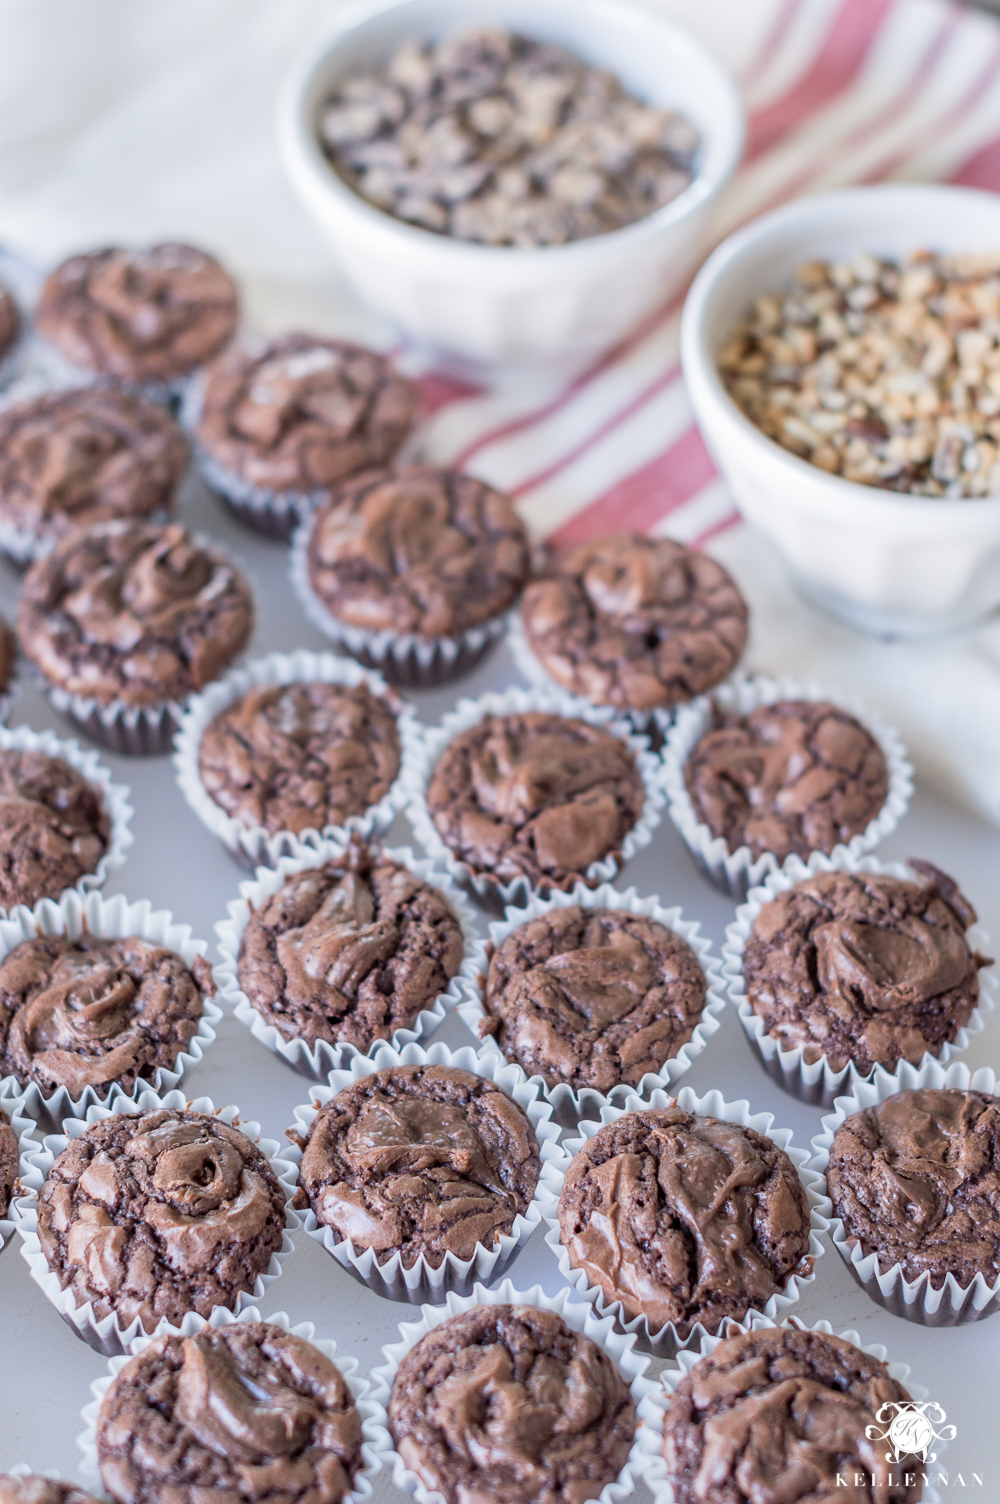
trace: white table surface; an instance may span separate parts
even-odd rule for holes
[[[906,1362],[959,1429],[942,1460],[953,1475],[982,1473],[985,1484],[972,1495],[1000,1501],[1000,1440],[995,1417],[1000,1378],[1000,1317],[956,1329],[931,1330],[885,1313],[858,1286],[828,1241],[816,1280],[795,1309],[807,1322],[827,1318],[837,1331],[855,1328],[865,1343],[883,1342],[891,1359]],[[0,1255],[3,1362],[0,1366],[0,1472],[19,1463],[77,1478],[79,1412],[106,1363],[65,1325],[31,1280],[14,1238]],[[189,810],[177,787],[169,758],[125,759],[103,754],[116,778],[132,788],[134,844],[124,866],[106,888],[168,908],[214,948],[214,925],[237,892],[243,871]],[[311,1320],[320,1336],[331,1337],[368,1372],[413,1308],[381,1299],[360,1285],[302,1232],[283,1273],[260,1304],[264,1315],[283,1309],[293,1321]],[[919,783],[911,811],[878,855],[888,858],[925,857],[957,876],[991,935],[1000,936],[1000,833],[922,790]],[[258,1044],[228,1013],[204,1059],[182,1082],[189,1096],[209,1095],[217,1106],[233,1102],[269,1136],[281,1138],[296,1105],[308,1100],[308,1082]],[[182,519],[224,539],[239,556],[255,586],[258,615],[252,653],[324,644],[300,611],[287,579],[287,549],[246,530],[196,481],[189,481],[182,498]],[[747,1096],[754,1110],[769,1110],[803,1148],[820,1128],[821,1112],[786,1095],[768,1077],[751,1052],[734,1011],[727,1006],[720,1029],[683,1081],[701,1093],[717,1087],[729,1101]],[[665,819],[651,843],[628,867],[624,881],[697,919],[718,948],[734,907],[697,873],[673,827]],[[432,725],[456,698],[520,682],[503,646],[458,688],[414,694],[420,718]],[[555,1260],[544,1244],[542,1227],[507,1272],[521,1290],[537,1283],[551,1294],[562,1284]],[[22,690],[10,721],[74,734],[34,690]],[[973,1066],[1000,1062],[1000,1015],[993,1013],[964,1058]],[[18,575],[5,563],[0,566],[0,609],[14,617]],[[451,1016],[432,1036],[454,1046],[471,1042],[462,1021]],[[376,1500],[402,1499],[384,1471],[375,1483]],[[393,845],[411,841],[406,821],[399,818],[388,836]]]

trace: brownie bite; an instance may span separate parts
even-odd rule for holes
[[[206,998],[215,992],[210,966],[199,956],[189,967],[177,953],[133,935],[111,940],[84,933],[76,939],[63,935],[38,935],[13,947],[0,964],[0,1075],[14,1075],[23,1091],[32,1082],[47,1097],[63,1087],[74,1100],[89,1086],[102,1101],[116,1083],[127,1093],[140,1082],[153,1082],[158,1067],[171,1068],[196,1034]]]
[[[626,1320],[644,1316],[652,1333],[672,1322],[683,1339],[699,1321],[712,1334],[728,1316],[740,1320],[784,1289],[791,1275],[811,1273],[808,1200],[792,1160],[772,1140],[748,1127],[690,1113],[673,1103],[668,1107],[625,1113],[587,1140],[568,1166],[558,1206],[559,1237],[573,1267],[582,1270],[608,1303],[621,1302]]]
[[[207,370],[196,434],[203,455],[240,481],[267,492],[309,494],[327,489],[359,471],[391,461],[414,425],[418,404],[417,388],[396,373],[386,358],[349,342],[290,332],[255,350],[235,347]]]
[[[36,750],[11,747],[0,750],[0,907],[9,910],[20,903],[32,908],[41,898],[56,899],[83,876],[96,871],[111,842],[112,822],[101,790],[61,758]]]
[[[732,851],[747,845],[754,860],[768,851],[781,860],[794,853],[805,860],[813,850],[827,853],[866,829],[887,801],[890,779],[885,756],[872,734],[848,712],[826,701],[784,700],[759,707],[746,716],[719,716],[691,753],[684,770],[687,790],[699,820]]]
[[[188,245],[169,243],[142,250],[109,248],[72,256],[53,271],[43,286],[37,313],[37,328],[67,359],[80,367],[130,383],[156,386],[177,382],[219,352],[233,336],[238,316],[238,296],[231,278],[213,257]]]
[[[64,1290],[70,1289],[78,1307],[92,1303],[97,1321],[113,1313],[124,1331],[136,1318],[149,1334],[163,1318],[178,1326],[189,1311],[207,1318],[216,1306],[235,1311],[241,1294],[250,1294],[281,1246],[285,1221],[285,1195],[266,1157],[246,1135],[211,1114],[178,1110],[161,1110],[138,1115],[120,1114],[92,1123],[56,1157],[38,1197],[38,1233],[42,1254]]]
[[[304,1141],[300,1175],[301,1193],[322,1227],[331,1227],[339,1240],[350,1241],[357,1253],[371,1249],[380,1265],[399,1252],[402,1267],[410,1268],[422,1255],[430,1266],[438,1269],[449,1252],[462,1261],[470,1259],[478,1246],[494,1247],[502,1234],[510,1234],[516,1217],[527,1212],[542,1168],[538,1141],[526,1113],[495,1083],[470,1072],[437,1065],[396,1066],[367,1075],[341,1091],[320,1109]]]
[[[526,711],[501,715],[489,714],[457,735],[444,749],[431,776],[426,795],[430,818],[451,853],[478,874],[488,874],[504,884],[523,876],[534,886],[570,890],[594,862],[619,856],[623,841],[640,818],[646,793],[636,758],[625,742],[601,726],[548,711]]]
[[[4,357],[16,342],[20,331],[20,318],[17,304],[10,290],[4,285],[0,283],[0,360]]]
[[[14,634],[4,617],[0,614],[0,697],[9,688],[14,677],[17,658],[17,642]]]
[[[980,1273],[990,1286],[1000,1279],[1000,1098],[981,1091],[950,1089],[911,1089],[896,1093],[879,1104],[848,1117],[835,1134],[826,1175],[835,1215],[842,1219],[847,1239],[857,1242],[865,1256],[875,1252],[883,1274],[899,1263],[907,1281],[915,1281],[927,1271],[931,1288],[940,1289],[949,1273],[966,1289]]]
[[[249,1504],[342,1504],[362,1466],[362,1420],[341,1370],[313,1344],[268,1322],[240,1322],[187,1337],[161,1335],[116,1374],[101,1404],[96,1430],[98,1460],[103,1484],[117,1504],[205,1504],[205,1500],[237,1500]]]
[[[98,1504],[93,1495],[75,1483],[55,1479],[35,1474],[0,1474],[0,1504]]]
[[[287,1040],[352,1045],[364,1053],[376,1039],[388,1039],[396,1029],[411,1026],[422,1009],[429,1008],[461,968],[465,948],[461,925],[441,891],[382,854],[378,847],[353,842],[340,858],[288,875],[282,886],[251,915],[241,938],[237,972],[239,985],[255,1009]]]
[[[178,525],[114,521],[71,534],[28,571],[21,590],[17,628],[23,650],[50,685],[105,705],[120,701],[131,707],[148,708],[183,699],[218,676],[245,646],[253,627],[253,599],[245,578],[225,556]]]
[[[561,1083],[606,1092],[619,1083],[637,1085],[647,1072],[657,1072],[690,1038],[705,1006],[707,983],[695,953],[685,940],[655,920],[621,910],[574,906],[554,908],[520,925],[494,950],[486,983],[481,1035],[492,1035],[506,1057],[517,1062],[529,1076],[540,1075],[551,1088]]]
[[[551,677],[564,687],[599,704],[640,711],[672,706],[704,692],[725,678],[741,656],[747,640],[748,608],[730,575],[710,557],[669,539],[627,532],[608,535],[562,552],[527,588],[520,607],[528,644]]]
[[[15,1183],[19,1174],[19,1143],[8,1113],[0,1108],[0,1220],[7,1217],[15,1190]]]
[[[203,785],[214,802],[248,829],[262,827],[271,833],[343,826],[351,817],[360,816],[387,796],[400,770],[401,746],[397,722],[400,703],[393,694],[375,694],[366,684],[350,685],[317,681],[260,685],[219,713],[203,731],[197,764]]]
[[[833,1500],[842,1494],[863,1504],[916,1504],[922,1495],[924,1466],[916,1455],[889,1462],[885,1440],[869,1439],[869,1428],[881,1435],[886,1423],[875,1426],[882,1406],[910,1402],[908,1390],[889,1375],[887,1365],[841,1338],[829,1334],[783,1326],[734,1336],[722,1342],[679,1381],[672,1395],[664,1427],[663,1457],[675,1504],[741,1504],[746,1501]]]
[[[188,449],[182,430],[161,405],[108,384],[48,394],[0,412],[0,525],[14,529],[41,544],[51,544],[74,528],[117,519],[143,519],[172,509],[175,491],[187,465]]]
[[[747,1001],[784,1050],[803,1048],[808,1064],[825,1055],[834,1071],[852,1062],[862,1076],[879,1064],[892,1072],[902,1059],[917,1064],[926,1051],[936,1056],[968,1021],[979,997],[978,969],[991,963],[969,947],[965,934],[977,915],[953,881],[929,863],[911,860],[908,865],[924,879],[917,882],[869,872],[824,871],[798,881],[761,908],[745,945],[742,966]]]
[[[415,465],[365,473],[337,489],[315,512],[308,548],[308,578],[315,595],[335,618],[348,626],[430,639],[456,636],[500,615],[516,599],[528,577],[531,560],[527,535],[510,499],[475,477],[449,470]]]

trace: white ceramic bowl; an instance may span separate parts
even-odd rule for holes
[[[909,496],[865,486],[825,473],[763,435],[728,396],[717,369],[717,354],[760,293],[782,289],[798,266],[811,259],[838,260],[864,250],[892,258],[920,248],[946,252],[1000,250],[1000,197],[991,193],[939,185],[898,185],[861,188],[798,200],[752,222],[720,245],[698,273],[684,308],[681,337],[683,369],[699,425],[743,512],[777,547],[804,593],[853,627],[873,634],[918,637],[952,631],[980,619],[1000,604],[1000,499],[940,499]]]
[[[712,205],[740,159],[744,134],[744,110],[736,87],[714,58],[686,32],[630,0],[370,0],[344,8],[328,38],[291,72],[279,99],[278,126],[282,155],[292,181],[327,237],[357,295],[452,370],[490,379],[543,366],[559,374],[581,367],[682,286],[705,248]],[[318,143],[317,122],[322,104],[341,78],[382,65],[405,38],[434,39],[484,26],[511,29],[568,47],[589,62],[616,71],[627,88],[656,105],[679,109],[702,135],[696,180],[674,202],[630,227],[563,246],[533,248],[497,247],[459,241],[398,220],[370,204],[337,176]]]

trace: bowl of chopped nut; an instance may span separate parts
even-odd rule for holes
[[[328,239],[349,281],[361,298],[448,370],[493,382],[539,370],[557,376],[582,368],[682,287],[706,248],[712,209],[743,151],[744,113],[738,90],[709,52],[689,34],[632,0],[367,0],[340,11],[334,32],[290,74],[279,101],[278,126],[283,158],[292,182]]]
[[[753,221],[719,246],[696,277],[683,311],[681,343],[684,374],[700,427],[743,512],[780,552],[805,595],[850,625],[871,635],[929,637],[967,627],[1000,607],[1000,196],[968,189],[932,184],[886,184],[800,199]]]

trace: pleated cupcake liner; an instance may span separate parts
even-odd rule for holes
[[[636,1485],[643,1480],[655,1456],[658,1438],[662,1438],[665,1398],[661,1385],[645,1376],[650,1360],[636,1351],[633,1338],[617,1333],[610,1318],[599,1318],[591,1306],[578,1301],[565,1289],[550,1297],[538,1286],[520,1290],[508,1278],[495,1290],[478,1282],[467,1296],[450,1292],[443,1303],[422,1305],[419,1321],[399,1323],[400,1341],[383,1346],[384,1363],[372,1370],[373,1400],[380,1406],[389,1447],[384,1464],[391,1467],[394,1486],[413,1496],[419,1504],[444,1504],[441,1493],[427,1488],[415,1472],[407,1468],[394,1447],[388,1425],[388,1411],[394,1379],[405,1356],[437,1326],[478,1306],[518,1305],[532,1307],[559,1315],[569,1328],[593,1341],[611,1360],[628,1383],[636,1409],[636,1430],[627,1462],[615,1480],[605,1485],[595,1497],[599,1504],[621,1504],[633,1495]]]
[[[388,1458],[390,1445],[383,1407],[371,1398],[372,1384],[361,1374],[358,1359],[339,1353],[336,1340],[316,1337],[313,1322],[292,1323],[285,1311],[264,1316],[254,1306],[248,1306],[235,1315],[224,1308],[216,1308],[208,1320],[191,1314],[178,1327],[166,1326],[157,1335],[197,1336],[206,1330],[219,1330],[235,1323],[265,1322],[310,1343],[336,1365],[349,1388],[362,1421],[362,1466],[354,1477],[352,1490],[344,1496],[344,1504],[366,1504],[372,1497],[372,1480]],[[110,1357],[107,1374],[90,1385],[92,1399],[82,1410],[83,1429],[76,1441],[82,1454],[81,1474],[88,1488],[99,1495],[109,1494],[101,1476],[98,1453],[97,1431],[101,1407],[111,1387],[130,1359],[146,1349],[156,1336],[140,1336],[132,1340],[126,1353]]]
[[[273,653],[229,672],[188,701],[175,740],[173,762],[179,787],[199,820],[251,871],[261,865],[273,867],[282,856],[295,856],[303,846],[316,847],[322,840],[353,832],[365,838],[386,830],[405,802],[404,772],[419,753],[421,733],[413,707],[399,698],[379,675],[367,671],[349,659],[302,649],[289,653]],[[318,681],[349,687],[364,686],[386,703],[395,716],[401,743],[400,768],[387,795],[360,815],[352,816],[341,826],[328,825],[320,829],[272,832],[261,826],[250,826],[225,811],[206,789],[199,767],[200,744],[207,728],[215,717],[253,690],[268,685],[285,685]]]
[[[66,935],[75,940],[83,935],[112,939],[136,936],[178,953],[188,967],[207,951],[207,942],[192,937],[190,926],[175,923],[169,910],[153,910],[148,899],[130,903],[121,895],[105,898],[95,891],[82,897],[72,890],[57,903],[44,898],[31,910],[19,905],[9,918],[0,920],[0,960],[4,959],[16,946],[39,935]],[[195,1034],[169,1067],[157,1067],[151,1080],[140,1080],[126,1093],[114,1082],[103,1097],[91,1084],[74,1100],[65,1085],[46,1095],[34,1081],[22,1083],[13,1075],[0,1079],[0,1094],[6,1089],[23,1095],[25,1114],[33,1118],[44,1130],[57,1130],[67,1117],[84,1119],[92,1105],[102,1106],[114,1095],[136,1100],[144,1091],[165,1092],[177,1087],[185,1074],[203,1058],[204,1051],[216,1038],[215,1027],[223,1017],[221,1008],[207,995]],[[223,991],[213,968],[216,988]]]
[[[754,859],[746,844],[731,852],[724,837],[713,835],[709,826],[700,820],[685,784],[685,765],[704,735],[714,728],[716,710],[726,715],[746,716],[758,708],[786,699],[829,702],[855,717],[879,744],[889,770],[889,792],[881,810],[860,833],[834,848],[834,854],[843,851],[855,859],[872,850],[894,830],[908,808],[913,790],[913,769],[899,735],[858,702],[832,691],[817,682],[762,676],[736,676],[685,706],[679,707],[663,748],[663,781],[668,811],[698,867],[715,887],[738,901],[745,899],[750,889],[762,883],[770,873],[787,868],[793,857],[782,860],[769,851]]]
[[[325,1082],[330,1072],[345,1067],[355,1055],[368,1054],[388,1043],[398,1049],[432,1032],[447,1014],[469,995],[486,965],[486,946],[479,933],[474,910],[461,890],[427,858],[417,858],[408,847],[384,849],[384,856],[408,868],[416,877],[438,889],[445,897],[462,929],[463,957],[459,971],[444,990],[408,1026],[395,1029],[389,1040],[374,1040],[366,1053],[349,1043],[331,1044],[323,1040],[311,1045],[303,1039],[288,1039],[256,1009],[239,984],[238,963],[243,933],[252,915],[295,874],[342,857],[348,843],[344,838],[322,841],[300,849],[295,856],[281,857],[274,868],[258,868],[255,880],[240,883],[240,898],[228,904],[228,919],[215,923],[221,960],[215,969],[220,990],[239,1021],[268,1049],[305,1077],[318,1082]]]
[[[0,1107],[10,1119],[10,1126],[18,1140],[19,1173],[12,1192],[10,1204],[6,1212],[0,1215],[0,1253],[12,1243],[18,1215],[16,1204],[19,1195],[30,1193],[26,1177],[27,1157],[36,1145],[33,1137],[35,1122],[24,1112],[24,1093],[17,1090],[12,1078],[5,1078],[0,1084]]]
[[[827,1319],[808,1324],[794,1315],[780,1322],[754,1312],[748,1321],[740,1323],[730,1319],[724,1331],[716,1335],[703,1334],[698,1347],[680,1351],[676,1355],[677,1366],[663,1369],[659,1376],[666,1404],[651,1422],[651,1427],[658,1423],[660,1427],[645,1478],[655,1504],[677,1504],[677,1496],[669,1477],[663,1454],[664,1427],[673,1395],[681,1382],[702,1358],[710,1355],[725,1340],[748,1332],[784,1326],[839,1337],[880,1362],[886,1362],[888,1352],[882,1344],[865,1344],[855,1329],[837,1332]],[[905,1387],[912,1399],[919,1403],[927,1399],[928,1391],[924,1386],[910,1382],[910,1366],[904,1363],[893,1362],[886,1364],[889,1376]],[[943,1504],[941,1495],[935,1483],[928,1483],[921,1496],[922,1504]],[[851,1497],[846,1488],[845,1497]]]
[[[909,1281],[898,1262],[882,1273],[877,1248],[866,1254],[859,1238],[847,1234],[842,1218],[837,1215],[829,1194],[826,1176],[835,1133],[850,1116],[877,1105],[901,1090],[923,1089],[997,1092],[997,1077],[990,1068],[973,1070],[958,1061],[946,1067],[927,1057],[919,1069],[905,1062],[892,1074],[878,1067],[872,1079],[855,1083],[851,1094],[837,1097],[834,1113],[823,1118],[823,1131],[813,1138],[810,1166],[820,1177],[822,1185],[820,1207],[827,1219],[831,1240],[853,1275],[872,1300],[897,1316],[930,1327],[963,1325],[994,1314],[1000,1307],[1000,1276],[990,1284],[980,1272],[968,1286],[962,1286],[953,1274],[947,1274],[941,1288],[933,1288],[929,1270]]]
[[[640,898],[634,886],[621,891],[606,883],[594,890],[579,882],[570,893],[552,892],[546,899],[533,894],[525,906],[507,908],[505,920],[489,924],[491,955],[511,933],[533,919],[552,910],[576,905],[589,909],[618,909],[656,921],[686,941],[694,952],[706,979],[707,989],[702,1015],[689,1040],[655,1072],[647,1072],[637,1084],[622,1082],[603,1093],[589,1086],[576,1087],[564,1081],[551,1087],[539,1073],[528,1077],[552,1105],[556,1119],[562,1126],[574,1126],[582,1117],[599,1112],[604,1104],[631,1094],[648,1095],[658,1089],[665,1091],[688,1070],[720,1027],[720,1016],[725,1006],[725,991],[720,962],[712,953],[711,941],[700,933],[700,923],[684,919],[681,907],[664,908],[657,897]],[[484,967],[475,991],[458,1005],[456,1011],[478,1040],[480,1024],[489,1017],[483,1004],[488,967]],[[485,1036],[482,1048],[500,1048],[491,1035]]]
[[[806,864],[792,856],[780,871],[772,872],[761,885],[750,890],[746,903],[737,909],[735,920],[727,927],[722,969],[728,993],[751,1045],[769,1075],[785,1090],[807,1103],[831,1108],[839,1095],[854,1091],[859,1083],[873,1080],[874,1071],[861,1075],[853,1061],[836,1070],[824,1055],[811,1062],[805,1058],[810,1046],[784,1049],[777,1038],[767,1033],[763,1022],[748,1001],[742,971],[744,950],[754,923],[764,905],[800,881],[821,872],[838,871],[881,874],[922,885],[926,880],[903,863],[884,863],[873,857],[855,858],[841,848],[830,857],[815,852]],[[936,1057],[927,1051],[920,1064],[935,1060],[944,1065],[968,1047],[973,1037],[984,1029],[984,1012],[994,1009],[998,981],[993,967],[979,972],[979,1002],[952,1042],[944,1044]],[[965,934],[970,950],[989,955],[990,937],[977,922]]]
[[[298,600],[309,621],[343,653],[380,672],[387,681],[399,687],[426,688],[443,684],[470,672],[493,648],[506,631],[506,618],[503,611],[480,625],[452,637],[427,638],[410,633],[396,633],[389,629],[367,630],[341,621],[327,608],[314,589],[309,576],[308,551],[314,520],[310,513],[293,533],[290,557],[290,578]]]
[[[107,848],[93,872],[82,874],[73,887],[63,892],[77,892],[82,897],[105,884],[109,877],[122,867],[135,838],[129,826],[134,810],[129,801],[131,792],[128,786],[113,782],[111,771],[101,764],[97,752],[82,749],[77,741],[59,738],[53,731],[37,732],[26,726],[8,727],[0,725],[0,751],[32,751],[63,760],[85,779],[98,793],[110,820],[111,826]],[[0,919],[8,917],[8,911],[0,906]]]
[[[285,1197],[285,1224],[281,1248],[271,1256],[266,1272],[258,1276],[252,1290],[240,1292],[237,1299],[236,1314],[261,1298],[280,1276],[283,1264],[295,1247],[291,1235],[302,1223],[291,1205],[296,1189],[296,1169],[277,1141],[261,1137],[259,1122],[241,1122],[236,1106],[216,1108],[210,1097],[199,1097],[189,1102],[184,1092],[175,1089],[162,1095],[147,1089],[135,1100],[118,1093],[105,1105],[90,1105],[85,1118],[66,1119],[63,1134],[49,1135],[27,1152],[23,1194],[16,1203],[16,1226],[22,1241],[21,1251],[33,1279],[70,1328],[94,1350],[108,1356],[127,1352],[134,1339],[173,1329],[163,1317],[152,1333],[146,1333],[139,1316],[123,1326],[116,1310],[98,1318],[92,1302],[80,1305],[71,1287],[63,1288],[57,1274],[50,1268],[38,1236],[38,1198],[58,1155],[95,1123],[118,1115],[136,1116],[165,1109],[188,1110],[215,1116],[222,1122],[243,1132],[268,1160]],[[189,1313],[192,1320],[204,1319]]]
[[[792,1145],[792,1131],[773,1127],[773,1113],[753,1113],[746,1099],[728,1103],[716,1089],[700,1097],[686,1086],[674,1095],[655,1090],[648,1100],[631,1093],[620,1106],[608,1104],[601,1108],[600,1121],[589,1120],[580,1123],[575,1137],[566,1137],[560,1146],[559,1157],[543,1188],[543,1216],[548,1228],[544,1241],[555,1255],[562,1277],[603,1315],[613,1317],[618,1328],[634,1338],[639,1349],[659,1358],[668,1358],[699,1343],[708,1330],[702,1321],[678,1324],[670,1322],[654,1330],[644,1314],[627,1319],[622,1300],[608,1301],[598,1287],[589,1284],[585,1270],[573,1266],[559,1236],[558,1203],[572,1158],[600,1130],[629,1112],[666,1108],[676,1103],[683,1111],[750,1128],[770,1139],[793,1163],[805,1191],[809,1209],[809,1247],[800,1267],[789,1276],[783,1288],[770,1297],[763,1307],[748,1306],[746,1315],[755,1310],[773,1320],[799,1301],[802,1290],[815,1282],[815,1264],[825,1251],[819,1235],[828,1229],[820,1208],[822,1182],[820,1176],[808,1168],[809,1153]]]
[[[439,726],[425,733],[419,758],[415,758],[405,778],[406,812],[415,836],[423,849],[461,885],[474,892],[478,899],[502,915],[507,905],[525,906],[536,890],[525,875],[503,883],[491,873],[475,869],[453,853],[435,827],[427,802],[427,791],[437,764],[445,750],[456,737],[490,715],[499,716],[539,711],[584,721],[616,736],[631,750],[645,790],[644,804],[635,825],[622,838],[620,850],[588,864],[582,880],[590,888],[612,880],[635,854],[649,843],[662,816],[664,804],[659,759],[648,750],[648,738],[637,736],[626,723],[614,718],[613,713],[559,690],[513,688],[500,693],[487,693],[475,699],[460,698],[455,709],[444,716]],[[536,889],[542,896],[559,889],[546,881]]]
[[[340,1238],[334,1229],[319,1222],[311,1206],[302,1212],[304,1229],[352,1276],[381,1297],[414,1304],[442,1300],[449,1291],[466,1295],[476,1283],[497,1279],[512,1262],[540,1222],[545,1198],[540,1189],[558,1155],[559,1128],[551,1121],[552,1107],[540,1096],[519,1067],[507,1063],[496,1051],[479,1054],[469,1046],[453,1051],[440,1042],[425,1049],[413,1043],[396,1050],[384,1044],[372,1057],[356,1056],[347,1068],[331,1071],[326,1085],[312,1088],[310,1105],[295,1108],[295,1126],[287,1131],[306,1137],[321,1108],[341,1091],[377,1071],[403,1066],[436,1066],[464,1070],[495,1083],[513,1099],[529,1119],[539,1142],[542,1166],[538,1185],[525,1213],[517,1213],[510,1233],[501,1233],[493,1247],[480,1243],[470,1259],[460,1259],[449,1250],[440,1265],[434,1268],[422,1253],[410,1267],[404,1267],[398,1251],[380,1265],[372,1249],[357,1251],[349,1240]],[[286,1153],[299,1172],[303,1151],[294,1144]]]

